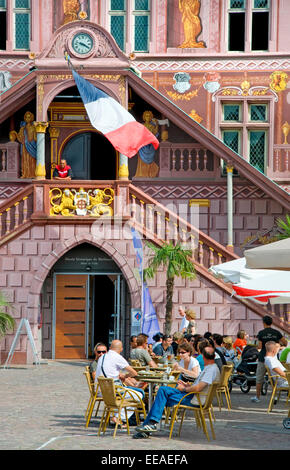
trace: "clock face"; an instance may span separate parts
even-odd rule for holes
[[[86,54],[90,52],[92,50],[93,46],[93,38],[87,33],[79,33],[74,36],[74,37],[72,41],[72,46],[75,52],[79,54]]]

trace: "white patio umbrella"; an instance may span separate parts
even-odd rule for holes
[[[233,294],[240,298],[253,300],[257,303],[265,305],[269,302],[272,304],[286,304],[290,303],[290,239],[287,239],[244,251],[245,257],[225,263],[213,266],[208,270],[212,273],[226,282],[232,282]]]

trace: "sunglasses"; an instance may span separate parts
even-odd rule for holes
[[[180,351],[179,354],[186,354],[188,352],[184,351]]]
[[[102,351],[97,351],[97,354],[106,354],[107,351],[105,350],[100,350]]]

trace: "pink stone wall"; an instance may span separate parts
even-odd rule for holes
[[[211,183],[197,184],[181,183],[174,185],[174,182],[158,182],[151,181],[150,183],[138,181],[134,181],[134,185],[138,186],[144,192],[165,206],[169,206],[172,210],[172,203],[176,208],[175,212],[180,215],[180,207],[184,211],[184,215],[190,223],[191,222],[189,204],[190,199],[208,199],[210,202],[210,207],[201,207],[199,210],[199,217],[194,219],[194,225],[199,225],[199,229],[207,234],[215,240],[223,245],[227,245],[227,194],[226,181],[223,185]],[[243,244],[247,237],[272,229],[277,218],[285,216],[285,209],[274,200],[269,198],[263,191],[256,187],[244,184],[239,184],[234,182],[234,221],[233,219],[235,253],[241,256],[243,252]]]
[[[135,277],[136,263],[134,250],[131,239],[112,239],[108,233],[104,233],[103,239],[98,240],[96,235],[99,231],[92,231],[90,226],[82,225],[48,225],[46,226],[35,226],[1,248],[0,253],[0,288],[14,307],[13,314],[18,324],[22,317],[28,318],[32,328],[36,344],[41,357],[49,357],[51,353],[51,332],[52,280],[50,276],[50,272],[55,262],[73,247],[84,242],[91,243],[103,250],[112,257],[123,273],[130,291],[131,301],[131,308],[140,307],[140,289]],[[197,315],[197,330],[201,334],[208,330],[225,334],[235,334],[241,328],[246,329],[250,335],[256,334],[261,327],[261,318],[244,307],[204,278],[199,278],[191,282],[176,278],[174,297],[174,318],[172,331],[177,330],[180,324],[180,319],[177,314],[177,309],[180,304],[193,308]],[[165,273],[160,271],[155,279],[148,282],[151,295],[159,320],[160,328],[162,331],[165,316],[166,288],[166,280]],[[21,335],[20,342],[17,344],[15,358],[22,362],[24,357],[31,363],[33,359],[31,349],[27,344],[27,335]],[[14,337],[11,333],[1,342],[2,356],[2,362],[4,362],[10,349]],[[39,338],[38,321],[38,305],[42,303],[42,319],[43,325],[41,331],[42,339]]]

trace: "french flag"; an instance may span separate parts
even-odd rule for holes
[[[95,87],[72,69],[73,76],[84,104],[92,126],[102,133],[109,140],[116,150],[130,158],[137,154],[140,148],[151,143],[156,150],[159,145],[158,139],[142,124],[136,121],[134,117],[122,106],[114,99],[101,90]]]

